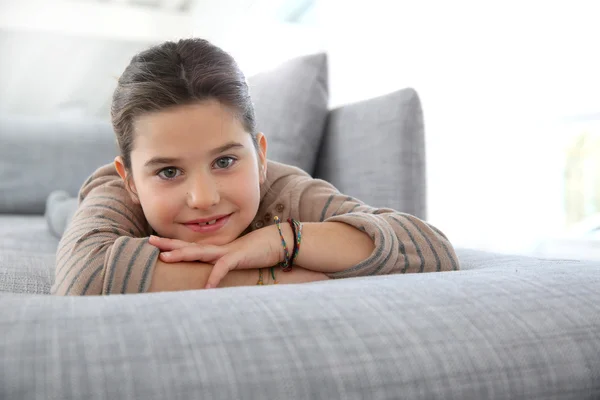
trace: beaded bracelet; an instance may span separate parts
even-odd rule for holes
[[[278,230],[281,240],[282,245],[284,249],[284,261],[280,263],[280,266],[284,272],[289,272],[292,268],[292,266],[290,262],[290,257],[287,245],[284,238],[281,228],[280,223],[278,216],[274,216],[274,220]]]
[[[290,218],[286,221],[290,224],[291,229],[292,229],[295,240],[294,241],[294,245],[290,262],[292,266],[299,252],[302,236],[302,224],[298,221]]]
[[[297,239],[296,241],[297,233],[296,225],[291,218],[287,220],[291,228],[293,233],[294,243],[291,257],[290,262],[291,265],[294,265],[294,263],[297,253]]]

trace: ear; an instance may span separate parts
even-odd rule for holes
[[[257,135],[257,139],[259,151],[258,152],[259,157],[258,164],[259,162],[260,180],[261,185],[266,180],[267,170],[267,146],[268,148],[266,136],[262,133],[258,132]]]
[[[130,196],[134,203],[140,204],[140,202],[136,192],[135,184],[132,178],[125,167],[123,160],[121,156],[117,156],[114,160],[114,165],[117,172],[121,178],[124,182],[126,188]]]

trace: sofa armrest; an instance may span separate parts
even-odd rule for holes
[[[426,178],[424,128],[421,104],[416,91],[410,88],[398,91],[376,98],[340,107],[330,112],[327,126],[317,163],[315,177],[329,181],[343,193],[353,196],[374,207],[388,207],[426,219]]]

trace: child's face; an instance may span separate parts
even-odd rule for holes
[[[260,150],[258,156],[251,137],[228,108],[215,101],[206,101],[199,104],[183,106],[156,113],[147,114],[136,120],[134,146],[131,154],[132,172],[131,187],[133,200],[140,203],[147,219],[159,236],[206,244],[223,245],[235,240],[251,223],[257,212],[260,200],[260,186],[266,175],[266,140],[262,134],[258,135]],[[196,220],[212,220],[209,225]],[[119,171],[119,157],[115,162]]]

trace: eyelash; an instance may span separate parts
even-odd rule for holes
[[[181,170],[178,168],[173,166],[169,166],[161,169],[155,174],[161,179],[166,181],[170,181],[175,179],[181,175]],[[227,167],[223,168],[215,168],[218,169],[227,169],[234,165],[238,161],[235,157],[229,156],[225,156],[219,158],[213,162],[213,166],[220,160],[224,159],[228,159],[233,161]],[[160,175],[164,172],[164,171],[171,169],[173,169],[180,172],[178,176],[172,178],[168,178]]]
[[[158,171],[157,171],[156,175],[161,179],[166,181],[170,181],[176,179],[181,173],[180,169],[175,167],[169,166],[171,167],[166,167]],[[164,171],[169,170],[170,170],[173,169],[180,172],[180,174],[175,177],[171,178],[168,178],[161,175]]]

